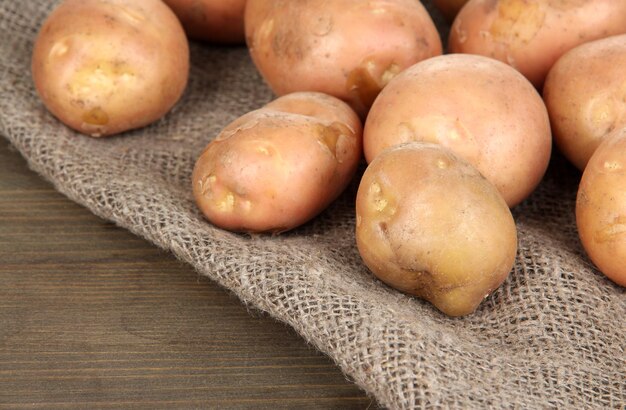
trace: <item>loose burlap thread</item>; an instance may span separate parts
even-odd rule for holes
[[[181,101],[166,117],[151,126],[113,138],[93,139],[70,131],[47,112],[36,95],[30,75],[31,50],[38,28],[57,1],[36,0],[27,2],[1,1],[0,11],[0,131],[26,158],[31,168],[53,183],[59,191],[101,216],[170,251],[235,294],[247,305],[257,308],[292,326],[303,338],[330,356],[353,381],[375,397],[382,405],[392,408],[623,408],[626,403],[625,335],[626,293],[593,268],[578,241],[574,216],[576,190],[580,174],[557,155],[537,192],[514,210],[519,234],[519,249],[514,269],[505,283],[483,302],[473,315],[458,319],[449,319],[424,302],[394,291],[375,279],[363,264],[356,249],[354,235],[354,203],[357,180],[330,208],[305,226],[280,236],[242,235],[219,230],[204,220],[194,205],[190,187],[191,168],[204,146],[229,122],[273,98],[254,68],[245,48],[222,48],[192,43],[192,63],[189,86]]]

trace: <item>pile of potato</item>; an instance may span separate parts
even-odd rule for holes
[[[553,138],[561,152],[583,172],[575,213],[582,243],[594,264],[618,285],[626,286],[626,38],[626,0],[439,0],[434,2],[452,23],[448,54],[443,55],[442,42],[431,17],[418,0],[232,0],[65,0],[45,21],[33,51],[32,72],[36,89],[50,112],[71,128],[94,137],[109,136],[146,125],[164,116],[181,97],[189,74],[189,54],[186,33],[190,38],[226,44],[247,43],[253,61],[278,99],[228,124],[203,150],[193,171],[193,192],[199,208],[212,224],[231,231],[279,233],[297,227],[321,213],[351,182],[363,157],[369,164],[361,179],[356,200],[356,243],[364,262],[376,276],[394,288],[426,299],[448,316],[468,315],[510,274],[517,252],[517,233],[510,209],[528,197],[540,182],[549,164]]]

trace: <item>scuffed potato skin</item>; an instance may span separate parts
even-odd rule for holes
[[[533,191],[541,180],[547,168],[551,154],[552,140],[548,115],[542,99],[535,89],[521,74],[501,62],[480,56],[456,54],[437,57],[419,63],[401,73],[383,90],[372,107],[367,119],[364,132],[364,149],[366,160],[370,162],[388,147],[411,141],[423,141],[441,144],[476,167],[500,192],[511,207],[519,203]]]
[[[441,40],[433,22],[425,9],[418,0],[378,0],[372,1],[350,0],[248,0],[245,14],[246,38],[253,60],[268,84],[276,94],[281,95],[297,91],[317,91],[332,95],[349,103],[361,116],[365,115],[379,91],[399,72],[417,62],[442,53]]]
[[[483,55],[500,60],[516,68],[532,82],[536,87],[541,88],[548,71],[561,55],[576,46],[586,42],[618,34],[626,33],[626,0],[470,0],[457,16],[452,26],[449,41],[449,50],[454,53],[466,53]]]
[[[174,12],[179,18],[189,37],[193,39],[225,44],[240,44],[245,42],[244,22],[243,18],[246,0],[163,0]]]
[[[32,62],[32,73],[37,91],[48,110],[69,127],[94,137],[107,136],[147,125],[165,115],[181,96],[187,83],[189,68],[189,53],[187,39],[177,18],[164,3],[153,0],[66,0],[50,15],[42,27],[34,47]]]
[[[576,205],[576,221],[581,242],[589,257],[602,273],[619,285],[626,287],[626,143],[626,129],[621,129],[607,136],[591,157],[584,171],[579,188]]]
[[[364,262],[377,277],[394,288],[427,300],[447,315],[460,316],[472,313],[484,298],[503,282],[511,270],[516,256],[517,236],[515,224],[510,211],[500,194],[477,170],[437,144],[413,142],[391,148],[379,155],[366,169],[358,190],[356,204],[356,235],[357,245]]]
[[[551,70],[546,80],[543,95],[550,117],[555,141],[561,152],[580,170],[584,169],[591,156],[606,135],[615,130],[626,126],[626,35],[620,35],[587,43],[573,49],[561,57]]]
[[[227,126],[206,148],[197,161],[192,176],[194,197],[201,211],[214,225],[232,231],[281,233],[305,223],[326,208],[345,188],[355,174],[362,152],[360,120],[350,107],[338,99],[316,93],[304,92],[283,96],[260,109],[244,115]]]

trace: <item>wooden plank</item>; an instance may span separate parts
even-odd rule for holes
[[[27,168],[23,159],[0,139],[0,409],[112,408],[231,408],[235,409],[316,408],[332,409],[377,408],[370,398],[348,381],[331,360],[308,345],[291,329],[259,312],[249,311],[235,297],[162,250],[99,218],[65,198]]]

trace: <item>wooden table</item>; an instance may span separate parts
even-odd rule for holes
[[[52,186],[27,168],[24,160],[0,136],[0,408],[273,408],[376,408],[376,404],[345,377],[331,360],[311,347],[290,328],[257,311],[248,311],[236,298],[166,252],[96,216],[55,191]]]

